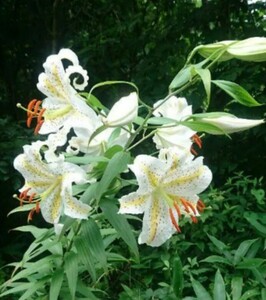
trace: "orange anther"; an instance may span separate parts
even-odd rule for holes
[[[29,198],[28,202],[31,203],[36,194],[37,193],[32,193]]]
[[[38,213],[40,212],[40,202],[36,202],[36,209],[35,207],[36,213]]]
[[[200,137],[196,134],[195,135],[194,134],[192,138],[193,142],[195,142],[199,148],[202,148],[202,141]]]
[[[197,205],[197,209],[201,212],[203,212],[206,206],[205,205],[201,200],[198,200]]]
[[[171,208],[170,207],[169,212],[171,220],[172,223],[177,231],[177,232],[181,233],[181,230],[176,221]]]
[[[45,112],[46,109],[44,108],[42,108],[39,113],[37,119],[37,123],[40,123],[44,112]]]
[[[35,128],[34,133],[36,135],[37,135],[41,127],[44,122],[44,120],[41,120],[37,125]]]
[[[31,209],[28,215],[27,222],[28,222],[32,221],[33,215],[35,211],[35,208],[34,208],[32,209]]]
[[[32,113],[32,111],[37,101],[38,100],[34,99],[30,101],[27,108],[28,109],[27,114],[28,118]]]
[[[192,220],[193,223],[198,223],[198,219],[194,216],[190,216]]]
[[[179,217],[180,219],[181,215],[181,212],[179,207],[175,201],[174,206]]]
[[[40,100],[38,100],[35,105],[33,114],[36,115],[37,115],[38,112],[41,104],[43,102]]]
[[[193,205],[188,201],[182,198],[180,199],[184,207],[186,212],[190,213],[190,208],[195,216],[196,215],[196,211]]]
[[[197,156],[198,154],[193,148],[192,146],[190,150],[193,155]]]

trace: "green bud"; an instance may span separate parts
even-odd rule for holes
[[[247,61],[251,61],[258,62],[266,61],[266,38],[262,37],[253,37],[238,42],[233,44],[228,47],[227,52],[235,58]]]

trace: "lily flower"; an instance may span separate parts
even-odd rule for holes
[[[141,155],[137,156],[133,164],[128,166],[135,175],[137,179],[139,187],[137,191],[124,196],[119,199],[120,205],[119,213],[126,214],[144,214],[142,231],[138,239],[139,244],[145,243],[151,246],[160,246],[173,235],[176,231],[181,232],[178,223],[181,215],[192,218],[193,223],[197,221],[196,217],[199,216],[199,211],[202,211],[203,205],[199,199],[198,194],[205,190],[212,180],[212,174],[208,167],[203,165],[203,157],[199,157],[193,160],[193,155],[188,151],[181,151],[176,148],[161,149],[159,158],[146,155]]]
[[[75,89],[83,90],[87,83],[88,79],[87,72],[79,64],[76,54],[69,49],[63,49],[56,55],[50,55],[44,64],[43,64],[45,71],[39,75],[39,80],[37,87],[41,92],[47,96],[41,104],[42,110],[39,109],[41,103],[37,102],[33,105],[38,105],[37,110],[33,109],[33,113],[40,111],[39,113],[44,119],[38,129],[40,134],[47,134],[53,132],[55,132],[63,126],[68,128],[85,127],[93,131],[98,120],[96,113],[87,105],[82,97],[78,95],[77,91]],[[70,81],[70,75],[75,74],[73,73],[80,75],[83,80],[83,84],[78,84],[76,78],[73,81],[73,88]],[[63,58],[68,60],[73,64],[65,70],[62,62]]]
[[[138,111],[138,96],[136,92],[133,92],[128,95],[129,96],[123,97],[115,103],[108,114],[106,118],[103,119],[103,122],[106,126],[111,127],[116,127],[126,125],[133,122],[133,120],[137,117]]]
[[[107,128],[105,129],[97,135],[90,141],[90,132],[85,128],[80,128],[75,130],[76,136],[72,137],[69,142],[69,146],[67,152],[75,154],[76,153],[81,152],[85,154],[94,155],[101,155],[109,148],[115,145],[119,145],[123,147],[125,146],[130,136],[130,133],[122,128]]]
[[[197,133],[186,126],[173,124],[167,124],[167,125],[159,127],[154,135],[153,140],[156,145],[157,149],[172,147],[177,147],[184,150],[190,149],[193,142],[192,137]],[[172,95],[167,101],[162,104],[162,99],[154,104],[154,114],[157,118],[161,116],[171,118],[177,121],[181,121],[192,115],[192,106],[189,106],[185,98],[178,98]]]
[[[201,117],[200,122],[209,124],[214,125],[220,129],[222,129],[218,131],[209,129],[208,133],[215,135],[225,134],[229,134],[246,130],[251,128],[262,124],[266,121],[262,119],[255,120],[251,119],[239,118],[233,115],[229,115],[231,116],[222,116],[215,118],[202,118]]]
[[[71,163],[65,162],[60,158],[58,160],[51,163],[47,163],[42,160],[40,152],[41,148],[44,144],[44,142],[38,141],[30,145],[26,145],[23,147],[24,153],[17,156],[14,161],[14,167],[22,174],[25,179],[25,185],[20,189],[21,195],[20,199],[24,202],[32,202],[37,204],[44,218],[48,223],[57,224],[61,215],[64,214],[73,218],[86,219],[91,208],[86,204],[82,203],[72,196],[72,183],[81,184],[86,182],[86,172],[78,166]]]

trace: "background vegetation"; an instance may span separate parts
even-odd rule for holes
[[[130,80],[138,85],[142,98],[151,104],[167,93],[167,87],[184,62],[189,52],[197,45],[221,40],[238,39],[265,35],[266,5],[263,0],[252,4],[245,0],[204,0],[200,1],[170,0],[153,1],[145,0],[116,1],[100,0],[64,0],[7,0],[0,3],[0,101],[1,105],[0,168],[1,214],[0,265],[19,260],[30,241],[28,235],[14,234],[10,229],[26,223],[26,216],[6,217],[7,213],[18,204],[11,196],[21,184],[21,177],[13,170],[12,163],[15,156],[21,152],[21,147],[33,139],[31,130],[25,129],[24,114],[16,108],[16,102],[26,104],[30,99],[42,97],[36,87],[38,75],[42,70],[42,64],[50,53],[57,53],[60,48],[69,47],[77,53],[84,68],[88,70],[91,85],[103,80]],[[191,226],[187,224],[181,234],[174,237],[168,245],[157,249],[141,246],[141,263],[119,262],[106,281],[97,287],[111,292],[104,296],[113,299],[174,299],[173,285],[175,265],[179,263],[177,253],[183,266],[184,280],[183,297],[199,295],[204,292],[202,283],[207,290],[217,292],[217,287],[224,286],[229,295],[237,295],[236,289],[243,286],[242,299],[266,299],[266,282],[265,245],[266,229],[265,206],[265,164],[266,125],[247,132],[233,135],[231,140],[224,137],[204,138],[204,146],[200,153],[206,156],[206,163],[214,173],[213,187],[205,193],[204,200],[211,209],[207,209],[199,224]],[[238,61],[230,61],[219,66],[213,73],[214,78],[234,81],[242,85],[261,103],[265,103],[265,64],[246,63]],[[213,88],[211,110],[225,109],[241,117],[262,118],[266,107],[247,109],[237,104],[226,106],[230,99],[223,93]],[[197,113],[204,94],[203,87],[199,84],[185,95]],[[112,100],[103,89],[98,96],[103,102],[110,104],[126,92],[124,87],[112,89]],[[0,280],[9,277],[9,269],[0,270]],[[32,223],[43,223],[38,218]],[[125,249],[124,256],[130,256]]]

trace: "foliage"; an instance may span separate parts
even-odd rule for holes
[[[136,184],[125,171],[123,164],[132,163],[133,158],[120,148],[114,147],[98,158],[65,157],[67,161],[83,165],[89,162],[96,162],[93,175],[98,179],[94,184],[74,187],[74,191],[85,203],[96,205],[97,209],[88,221],[75,221],[65,216],[63,230],[59,236],[55,235],[53,229],[47,227],[38,215],[32,223],[43,228],[38,228],[32,225],[20,226],[25,223],[25,213],[19,218],[11,216],[11,224],[4,224],[4,233],[17,225],[17,233],[26,238],[14,244],[13,240],[7,245],[7,234],[2,235],[1,265],[14,261],[21,262],[8,264],[0,274],[1,283],[8,279],[13,269],[12,278],[2,286],[2,297],[10,298],[14,292],[18,299],[58,299],[231,299],[266,299],[265,237],[266,233],[265,206],[265,181],[262,177],[265,173],[261,163],[265,160],[266,127],[262,126],[240,134],[234,134],[231,141],[225,137],[204,135],[204,148],[196,151],[203,155],[214,174],[213,186],[200,197],[207,206],[198,224],[185,224],[191,221],[181,220],[182,232],[156,250],[146,246],[137,246],[135,236],[139,233],[141,225],[139,217],[117,214],[119,190],[130,191]],[[18,99],[23,103],[36,95],[35,82],[45,56],[67,46],[77,50],[82,61],[89,71],[91,85],[103,80],[120,79],[134,82],[140,90],[140,96],[151,107],[156,99],[165,97],[167,82],[178,76],[169,88],[173,91],[181,88],[189,81],[193,83],[189,89],[179,91],[179,96],[186,96],[193,105],[194,112],[223,111],[245,118],[261,118],[265,108],[256,104],[265,102],[265,64],[247,63],[236,60],[220,63],[209,69],[197,64],[200,58],[198,53],[191,59],[190,64],[179,72],[187,60],[187,54],[195,45],[230,39],[241,39],[256,35],[264,36],[265,20],[265,2],[250,4],[246,1],[158,1],[119,1],[113,2],[76,0],[69,3],[59,0],[43,2],[38,0],[31,3],[27,1],[5,1],[0,10],[3,33],[0,38],[2,58],[0,72],[2,113],[6,114],[1,120],[1,158],[0,167],[3,207],[1,219],[17,205],[9,199],[13,193],[21,184],[11,165],[13,159],[21,150],[21,146],[35,139],[16,120],[22,116],[14,107]],[[106,84],[92,92],[96,95],[83,95],[95,110],[107,109],[114,101],[132,90],[129,85]],[[148,134],[145,143],[133,149],[133,155],[141,153],[154,153]],[[172,120],[154,117],[147,123],[150,127],[170,124]],[[134,126],[140,126],[145,116],[143,108]],[[213,129],[204,125],[205,131]]]

